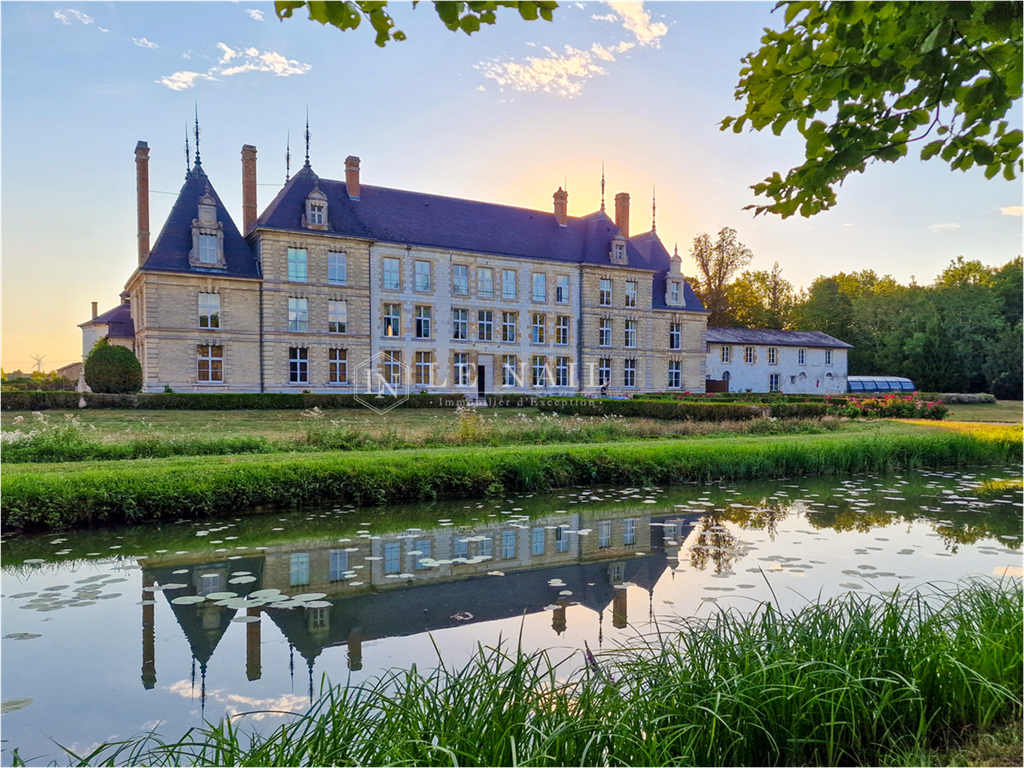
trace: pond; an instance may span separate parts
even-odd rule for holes
[[[971,576],[1021,578],[1021,512],[1020,467],[963,473],[925,472],[742,484],[572,489],[547,495],[377,508],[329,506],[292,512],[6,539],[2,550],[2,633],[3,765],[11,765],[13,748],[31,765],[61,758],[60,745],[84,754],[97,744],[154,729],[171,739],[206,721],[244,712],[247,727],[268,728],[305,709],[326,682],[355,684],[395,667],[464,664],[479,645],[521,644],[526,651],[546,649],[558,660],[588,646],[594,650],[634,641],[682,618],[729,608],[747,611],[768,600],[787,610],[852,591],[876,595],[932,583],[954,587]]]

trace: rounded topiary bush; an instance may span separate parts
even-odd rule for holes
[[[108,394],[126,394],[139,392],[142,388],[143,379],[141,365],[133,352],[125,347],[115,346],[104,343],[98,343],[86,359],[84,366],[84,376],[85,382],[93,392]]]

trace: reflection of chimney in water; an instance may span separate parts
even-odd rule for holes
[[[146,590],[145,587],[152,587],[154,583],[152,575],[143,571],[142,612],[142,679],[143,685],[146,690],[154,689],[156,683],[155,654],[155,594]]]
[[[351,632],[348,639],[348,669],[351,671],[358,671],[362,669],[362,644],[363,638],[360,627],[356,627]]]
[[[627,627],[627,595],[628,589],[622,585],[617,585],[613,602],[612,615],[614,628],[623,629]]]
[[[261,621],[254,621],[246,624],[246,674],[249,681],[259,680],[261,676]],[[247,616],[259,618],[261,612],[259,607],[247,608]]]
[[[566,630],[566,601],[560,598],[553,610],[552,627],[559,636]]]

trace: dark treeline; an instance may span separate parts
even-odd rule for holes
[[[871,270],[817,277],[807,291],[798,291],[783,278],[777,262],[771,271],[745,271],[733,278],[753,255],[735,239],[735,231],[725,229],[715,243],[705,234],[695,239],[692,253],[700,274],[692,281],[695,290],[710,311],[709,326],[820,331],[854,345],[849,358],[850,375],[893,375],[911,378],[919,390],[934,392],[990,392],[999,398],[1021,400],[1022,395],[1022,294],[1024,287],[1021,256],[997,268],[958,256],[930,285],[901,285],[888,275],[881,277]]]

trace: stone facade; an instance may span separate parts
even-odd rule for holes
[[[727,382],[729,392],[740,392],[825,395],[845,394],[847,387],[847,362],[849,345],[822,334],[803,334],[792,331],[793,339],[786,336],[792,332],[779,331],[762,332],[740,329],[708,329],[707,360],[707,379]],[[718,339],[716,333],[721,330],[729,331],[733,339]],[[775,337],[765,340],[756,335],[768,333]]]

